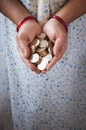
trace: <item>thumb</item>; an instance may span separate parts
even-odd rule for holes
[[[58,56],[59,51],[63,43],[64,43],[64,39],[62,37],[58,37],[55,42],[55,44],[53,50],[55,56]]]
[[[24,55],[24,57],[28,58],[30,55],[30,48],[27,41],[24,39],[22,40],[21,41],[20,46],[22,51]]]
[[[24,53],[24,57],[29,58],[30,54],[30,48],[28,47],[24,47],[23,50],[24,48],[23,53]]]

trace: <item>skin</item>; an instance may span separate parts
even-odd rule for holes
[[[45,24],[43,28],[43,32],[46,33],[51,41],[54,42],[54,46],[53,50],[54,56],[52,60],[44,71],[39,71],[35,66],[30,63],[28,59],[27,59],[30,54],[30,50],[29,45],[30,47],[30,42],[33,40],[36,35],[41,33],[42,31],[42,30],[39,24],[34,20],[29,20],[22,25],[18,32],[16,37],[17,43],[17,48],[21,57],[24,62],[31,70],[36,72],[37,74],[41,73],[45,73],[49,70],[61,59],[65,52],[67,48],[67,33],[61,23],[56,20],[57,19],[51,18],[53,19],[48,20],[46,24]],[[29,12],[18,0],[0,0],[0,7],[0,11],[12,21],[17,25],[22,19],[31,14]],[[86,0],[69,0],[66,4],[60,11],[56,13],[56,15],[63,19],[66,24],[69,24],[77,18],[86,13]],[[77,12],[76,10],[77,8]],[[35,29],[32,29],[33,28]]]

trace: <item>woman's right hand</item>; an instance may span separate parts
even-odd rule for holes
[[[17,34],[16,38],[17,44],[17,48],[19,52],[21,58],[24,62],[31,70],[37,72],[35,73],[40,73],[40,71],[36,68],[38,67],[36,67],[32,64],[31,64],[29,60],[30,52],[30,47],[29,47],[31,42],[32,42],[35,37],[36,36],[41,33],[41,28],[39,24],[34,20],[29,20],[25,22],[20,28]]]

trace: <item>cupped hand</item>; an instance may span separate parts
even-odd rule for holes
[[[17,48],[19,52],[20,56],[24,62],[31,70],[37,72],[35,73],[40,73],[40,72],[37,68],[37,67],[30,63],[29,59],[30,55],[30,43],[32,42],[36,35],[40,34],[41,32],[41,28],[39,24],[34,20],[29,20],[25,22],[20,28],[17,34],[16,38],[17,44]]]
[[[46,33],[50,40],[54,43],[53,52],[54,56],[50,63],[48,65],[46,69],[46,70],[50,70],[57,62],[58,61],[61,59],[65,52],[67,48],[67,32],[66,32],[64,27],[63,26],[60,22],[53,18],[51,19],[44,25],[43,32]]]

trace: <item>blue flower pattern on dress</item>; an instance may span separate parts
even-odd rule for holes
[[[82,16],[69,25],[68,42],[68,49],[63,57],[50,71],[45,74],[41,74],[37,75],[29,69],[27,67],[22,61],[16,48],[16,43],[15,36],[16,38],[16,33],[15,29],[16,27],[11,21],[1,14],[0,15],[0,130],[86,130],[86,15]],[[42,26],[43,26],[50,16],[52,14],[59,10],[66,1],[67,0],[20,0],[25,5],[32,15],[36,16]]]

